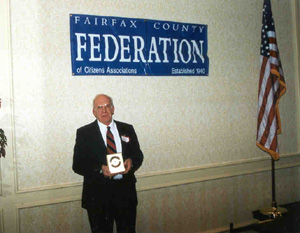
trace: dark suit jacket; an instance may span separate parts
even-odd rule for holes
[[[104,177],[104,176],[100,171],[103,165],[107,165],[106,157],[107,153],[107,149],[101,135],[97,120],[78,129],[76,136],[76,143],[74,148],[73,163],[73,168],[74,172],[84,177],[82,196],[82,207],[87,209],[92,208],[101,209],[109,200],[111,196],[110,189],[112,187],[118,187],[120,193],[123,199],[128,199],[132,204],[137,204],[137,200],[135,186],[136,179],[134,173],[141,165],[143,160],[143,154],[140,148],[138,140],[135,132],[133,126],[122,122],[115,121],[121,139],[123,160],[130,158],[133,163],[133,167],[128,173],[124,175],[122,180],[113,180]]]

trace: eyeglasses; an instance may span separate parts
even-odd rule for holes
[[[108,110],[112,108],[112,105],[110,104],[103,104],[105,105],[100,105],[95,108],[99,111],[102,110],[106,109],[104,110]]]

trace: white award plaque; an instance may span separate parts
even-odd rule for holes
[[[123,172],[125,171],[125,167],[124,166],[122,153],[117,153],[113,154],[108,154],[107,157],[107,162],[109,169],[109,171],[113,174]]]

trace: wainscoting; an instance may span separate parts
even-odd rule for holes
[[[267,155],[264,159],[250,160],[204,167],[195,169],[183,169],[172,172],[138,176],[138,194],[139,200],[137,226],[138,232],[148,233],[155,232],[184,232],[188,230],[192,232],[215,232],[228,229],[229,223],[234,222],[235,226],[244,226],[253,223],[252,211],[268,204],[271,198],[270,159]],[[4,196],[0,197],[3,204],[0,214],[0,229],[4,232],[16,232],[20,233],[39,232],[71,232],[89,232],[89,226],[85,210],[81,209],[81,183],[58,186],[28,190],[24,190],[9,194],[4,190]],[[284,156],[276,163],[277,187],[278,204],[284,204],[300,199],[299,175],[300,171],[300,156],[296,155]]]

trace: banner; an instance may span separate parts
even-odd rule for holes
[[[70,30],[72,73],[74,75],[135,75],[142,76],[146,75],[155,76],[208,76],[209,60],[207,54],[207,25],[142,19],[72,14],[70,16]]]

